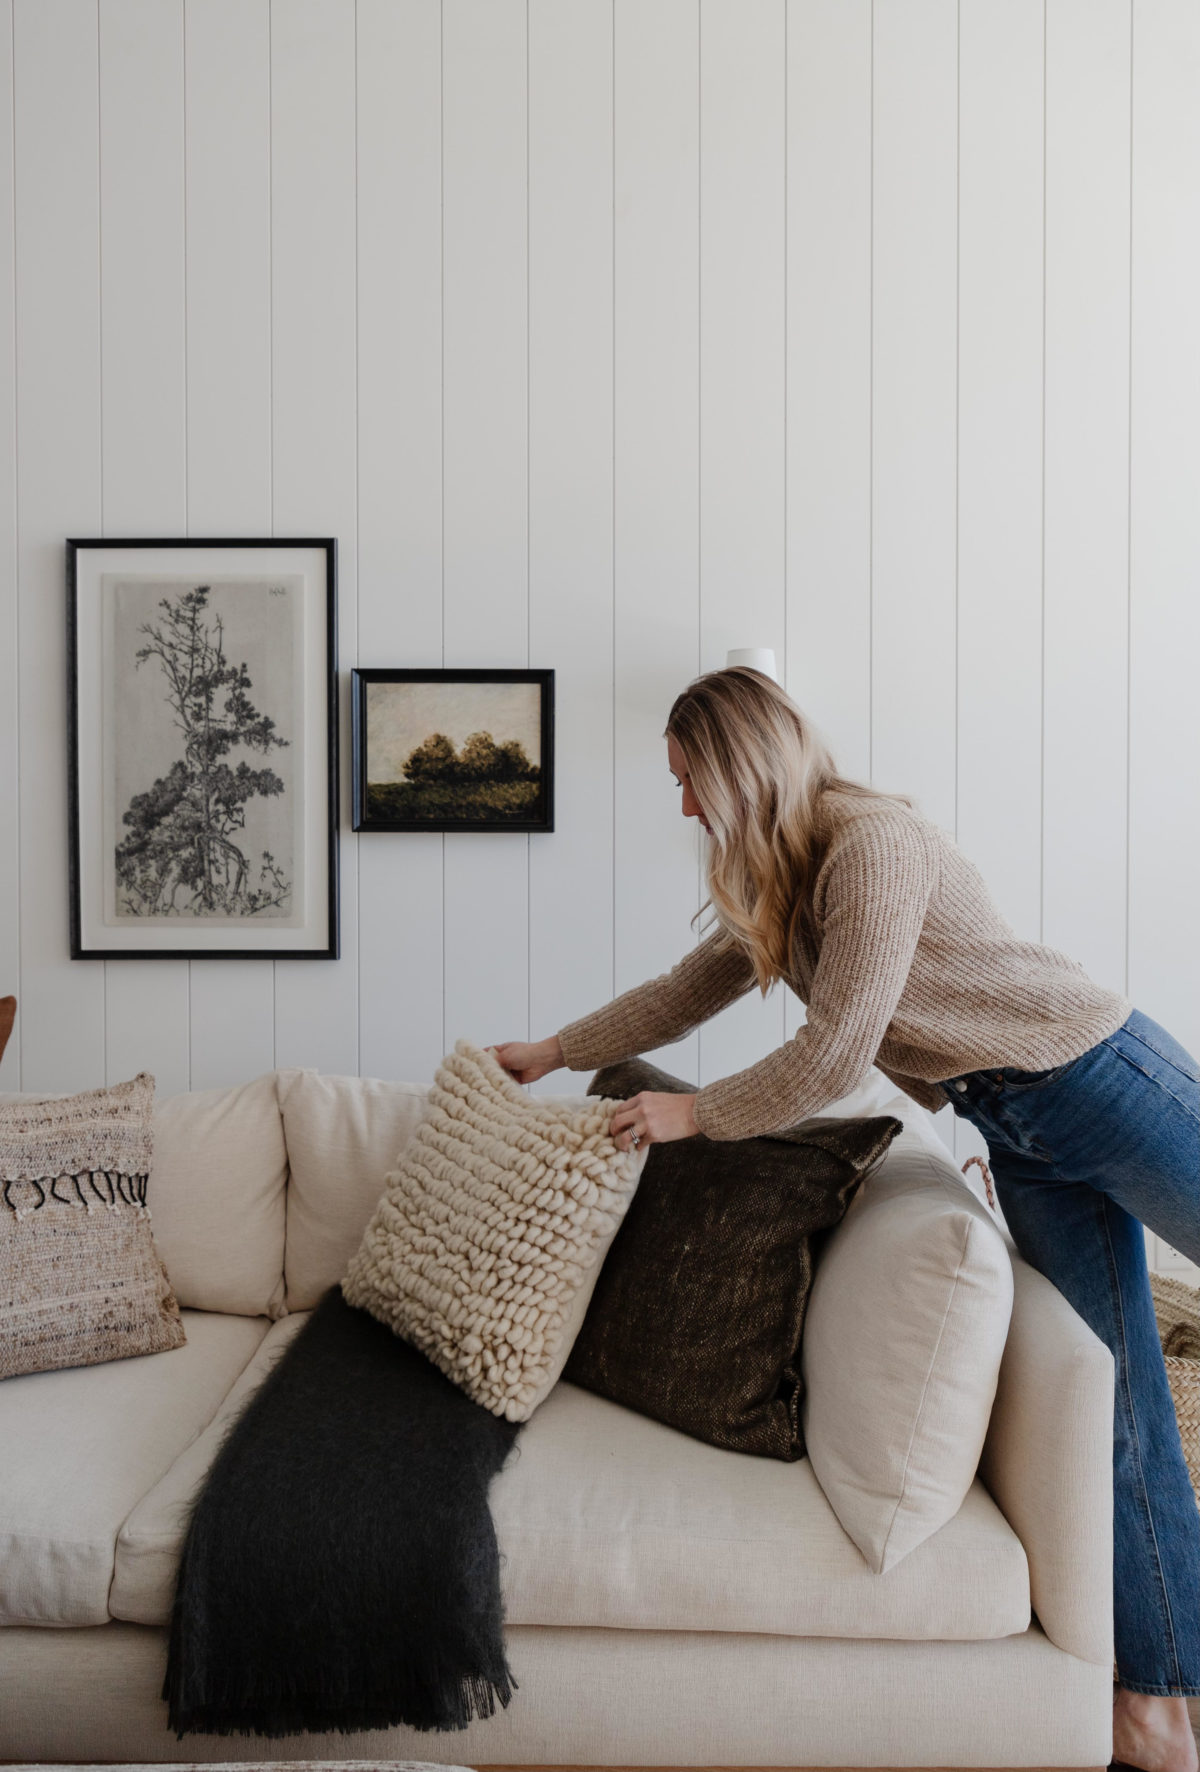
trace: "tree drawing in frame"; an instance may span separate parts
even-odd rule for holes
[[[266,579],[225,583],[114,583],[116,775],[113,855],[116,920],[180,918],[200,921],[295,920],[294,768],[286,761],[292,745],[277,716],[292,714],[295,584]],[[132,674],[152,673],[155,694],[133,693]]]

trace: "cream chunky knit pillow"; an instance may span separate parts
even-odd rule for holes
[[[602,1098],[533,1098],[511,1079],[492,1055],[461,1038],[436,1073],[424,1116],[402,1153],[342,1283],[344,1296],[422,1351],[447,1377],[488,1410],[511,1421],[525,1421],[553,1387],[571,1350],[603,1259],[636,1187],[647,1154],[620,1151],[607,1131],[616,1103]]]

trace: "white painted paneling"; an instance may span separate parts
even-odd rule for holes
[[[700,852],[666,768],[662,727],[678,689],[735,644],[769,643],[846,773],[911,793],[976,858],[1004,914],[1130,993],[1193,1049],[1199,1046],[1196,648],[1200,460],[1188,417],[1200,397],[1200,47],[1194,6],[1173,0],[1025,0],[739,0],[357,0],[14,0],[0,0],[0,561],[0,991],[17,990],[23,1014],[3,1076],[10,1086],[70,1088],[133,1072],[149,1029],[160,1088],[232,1084],[285,1061],[425,1080],[453,1038],[537,1037],[674,963],[693,941]],[[349,835],[349,699],[343,696],[342,961],[202,962],[161,963],[67,961],[62,539],[117,530],[202,536],[335,533],[341,546],[342,686],[353,664],[546,665],[558,670],[558,829],[550,836]],[[694,1079],[742,1067],[800,1022],[802,1005],[746,1001],[659,1061]],[[938,1123],[961,1161],[979,1142],[944,1112]],[[583,1079],[560,1072],[543,1089],[575,1092]],[[15,117],[5,124],[12,41]]]
[[[666,971],[696,939],[688,920],[699,909],[699,828],[679,815],[679,790],[668,770],[663,732],[672,701],[699,669],[698,607],[699,455],[699,20],[697,0],[665,0],[651,8],[632,0],[615,0],[614,81],[615,245],[615,906],[615,987],[618,992]],[[699,1043],[694,1035],[651,1056],[674,1074],[696,1081]]]
[[[19,641],[20,675],[21,1087],[30,1091],[96,1088],[104,1081],[104,962],[69,959],[64,540],[98,534],[101,514],[97,15],[69,0],[16,0],[13,24],[15,102]]]
[[[957,838],[981,870],[1001,911],[1025,940],[1040,935],[1041,721],[1043,18],[1043,0],[1013,0],[1003,9],[979,5],[963,9],[961,50],[959,251],[958,650]]]
[[[981,870],[1000,909],[1023,939],[1039,939],[1041,911],[1042,475],[1043,173],[1043,0],[1016,0],[1007,7],[968,7],[960,13],[958,526],[956,827],[958,843]],[[944,1108],[938,1116],[961,1162],[986,1148],[974,1126]]]
[[[442,665],[441,367],[441,11],[437,0],[397,7],[391,0],[360,0],[358,11],[358,256],[359,664],[372,667]],[[359,839],[361,1062],[363,1074],[428,1080],[443,1055],[443,837],[437,833],[373,833]]]
[[[529,659],[527,284],[527,32],[524,0],[445,0],[443,12],[444,344],[444,629],[446,666],[527,666]],[[448,1046],[461,1036],[484,1045],[529,1037],[529,835],[448,833],[445,839],[445,1038]]]
[[[16,995],[21,1015],[19,823],[19,636],[17,550],[15,395],[15,296],[14,245],[12,0],[2,0],[0,7],[0,996]],[[20,1088],[20,1023],[18,1019],[0,1065],[0,1089],[9,1093]]]
[[[348,0],[292,0],[272,8],[271,59],[272,470],[274,535],[337,537],[340,710],[340,832],[341,960],[275,960],[275,1063],[314,1065],[324,1072],[354,1074],[359,1071],[357,840],[351,831],[349,790],[350,724],[347,667],[357,652],[356,319],[355,12]]]
[[[1056,0],[1047,13],[1046,118],[1045,608],[1043,941],[1070,952],[1102,986],[1123,990],[1126,974],[1127,675],[1128,671],[1130,0]]]
[[[872,776],[876,786],[912,795],[925,813],[951,832],[955,826],[955,664],[957,7],[953,0],[912,0],[912,4],[874,8],[873,516]]]
[[[1140,0],[1134,16],[1133,81],[1131,516],[1129,992],[1136,1004],[1200,1057],[1200,1014],[1195,927],[1200,888],[1200,698],[1195,691],[1200,644],[1200,364],[1200,14],[1193,0]]]
[[[185,7],[187,534],[198,537],[264,536],[271,534],[270,125],[269,0],[206,0]],[[224,1087],[272,1069],[275,1061],[273,961],[190,961],[191,1087]]]
[[[871,231],[872,53],[870,0],[792,0],[787,12],[787,688],[821,730],[843,774],[864,781],[870,777],[871,685]]]
[[[772,646],[781,673],[786,656],[785,549],[785,92],[785,0],[700,0],[700,657],[703,670],[723,667],[730,647]],[[699,1078],[702,1083],[731,1074],[761,1058],[784,1042],[786,990],[778,985],[765,1000],[755,988],[699,1030]]]
[[[530,835],[530,1035],[539,1040],[611,998],[613,986],[613,190],[612,135],[613,21],[611,0],[584,0],[567,8],[558,0],[532,0],[529,17],[529,357],[530,663],[556,669],[556,827],[553,836]],[[536,1094],[579,1094],[587,1078],[563,1069],[533,1087]]]
[[[187,533],[184,236],[184,51],[182,11],[154,0],[99,0],[100,132],[100,237],[103,475],[102,531],[108,537]],[[159,1096],[189,1088],[189,962],[169,961],[106,961],[106,1080],[115,1083],[146,1069],[154,1074]]]
[[[871,778],[877,786],[911,795],[919,808],[952,834],[955,830],[956,714],[957,155],[957,7],[948,0],[916,0],[909,7],[874,7],[873,113]],[[951,1109],[935,1116],[942,1137],[957,1150],[958,1132]]]
[[[843,774],[866,782],[871,772],[871,490],[872,8],[869,0],[792,0],[787,12],[786,513],[787,579],[786,688],[821,732]],[[804,1021],[804,1008],[789,991],[785,998],[785,1028],[789,1038]]]

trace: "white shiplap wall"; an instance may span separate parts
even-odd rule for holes
[[[1195,674],[1200,651],[1200,14],[1189,0],[311,0],[0,0],[0,991],[16,990],[21,1012],[0,1087],[75,1088],[153,1068],[162,1092],[224,1084],[281,1064],[424,1079],[459,1033],[483,1041],[543,1034],[680,956],[701,897],[696,833],[680,819],[660,734],[671,697],[732,645],[771,644],[846,771],[911,793],[976,859],[1018,932],[1063,947],[1200,1051],[1200,751]],[[343,835],[341,962],[71,962],[67,957],[62,539],[98,534],[337,534],[341,569],[341,664],[552,665],[558,672],[558,831],[546,836]],[[749,1063],[794,1030],[803,1010],[780,993],[745,1000],[666,1055],[673,1070],[702,1081]],[[963,1125],[945,1129],[964,1157],[975,1143]]]

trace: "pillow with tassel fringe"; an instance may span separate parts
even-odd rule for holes
[[[186,1339],[177,1300],[152,1237],[147,1197],[152,1158],[153,1076],[143,1071],[127,1082],[63,1097],[0,1103],[0,1378],[160,1352],[183,1345]]]
[[[400,1157],[341,1284],[347,1302],[368,1312],[426,1355],[452,1382],[496,1416],[525,1422],[556,1383],[580,1327],[603,1259],[634,1193],[647,1154],[620,1150],[607,1131],[618,1101],[591,1097],[533,1097],[511,1078],[492,1054],[461,1038],[437,1070],[423,1118]]]

